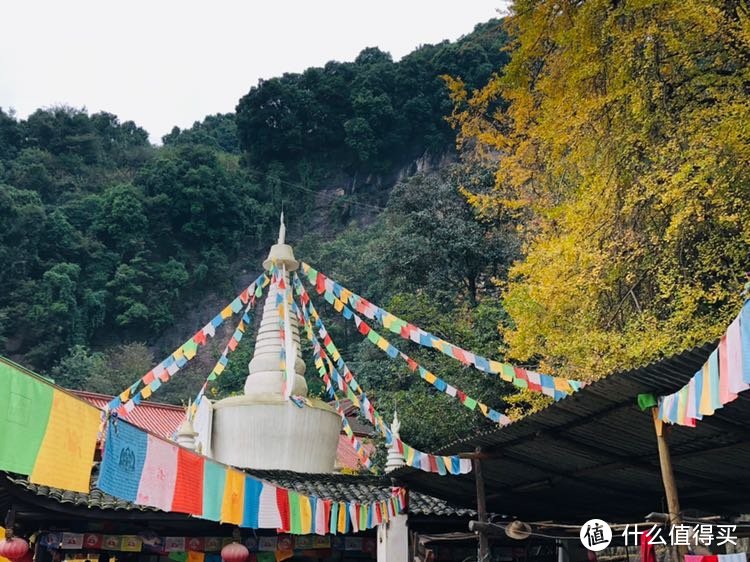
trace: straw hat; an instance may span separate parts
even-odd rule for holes
[[[519,540],[524,540],[528,538],[532,533],[532,529],[530,525],[524,522],[518,520],[514,520],[508,524],[505,528],[505,532],[508,537],[512,539]]]

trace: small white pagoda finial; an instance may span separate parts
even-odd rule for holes
[[[277,243],[280,244],[285,244],[285,239],[286,229],[284,221],[284,216],[283,207],[281,212],[280,219],[280,223],[279,234]]]
[[[392,443],[388,450],[385,472],[389,473],[396,469],[401,467],[406,464],[404,456],[399,450],[396,441],[401,438],[399,433],[400,429],[400,422],[397,415],[397,413],[394,409],[394,416],[390,427],[392,435]]]
[[[192,421],[187,410],[185,418],[178,428],[175,435],[175,440],[177,444],[191,450],[196,450],[196,436],[199,434],[193,429]]]

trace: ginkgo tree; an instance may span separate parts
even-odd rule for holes
[[[750,17],[746,2],[701,0],[624,1],[598,0],[571,1],[516,0],[506,21],[512,55],[509,64],[478,91],[470,92],[459,79],[447,79],[455,106],[452,120],[467,154],[496,161],[496,183],[488,192],[465,191],[471,203],[488,216],[513,211],[524,241],[524,257],[512,268],[503,303],[513,322],[504,334],[514,359],[539,361],[543,370],[594,378],[617,368],[628,367],[718,336],[736,311],[750,264]]]

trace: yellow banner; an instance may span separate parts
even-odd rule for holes
[[[236,470],[231,469],[227,469],[224,491],[221,510],[221,522],[238,525],[242,524],[243,514],[245,474]]]
[[[32,472],[29,479],[33,483],[85,493],[90,492],[90,478],[100,419],[100,412],[92,406],[65,393],[55,389],[47,428]]]

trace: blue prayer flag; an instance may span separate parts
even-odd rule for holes
[[[120,420],[115,423],[110,422],[108,426],[104,452],[97,485],[103,492],[124,500],[134,502],[136,499],[147,451],[147,434],[143,431],[128,423]]]
[[[246,474],[245,485],[245,490],[243,512],[243,518],[241,527],[256,529],[259,527],[259,506],[260,495],[263,487],[262,482]]]

